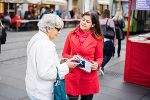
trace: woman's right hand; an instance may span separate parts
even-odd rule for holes
[[[74,57],[67,60],[66,63],[67,64],[69,68],[74,68],[78,65],[81,63],[72,62],[74,61],[71,60],[79,60],[79,59],[76,54]]]

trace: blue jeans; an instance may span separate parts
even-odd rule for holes
[[[110,41],[105,41],[104,44],[103,59],[103,61],[101,65],[102,69],[104,69],[104,66],[108,63],[112,56],[114,47],[113,43],[110,39]]]

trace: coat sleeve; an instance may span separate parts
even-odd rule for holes
[[[56,53],[55,49],[56,51],[55,47],[47,45],[48,44],[43,43],[42,42],[40,46],[39,44],[39,46],[36,51],[37,51],[36,54],[37,54],[36,57],[37,68],[37,72],[40,78],[44,80],[55,80],[57,75],[57,71],[56,66],[58,67],[59,74],[62,79],[64,76],[65,75],[68,73],[68,69],[69,70],[67,65],[65,64],[59,64],[59,62],[56,63],[56,59],[57,60],[59,61],[55,53]]]
[[[101,63],[102,65],[103,57],[103,41],[102,40],[98,40],[97,45],[95,49],[95,60],[98,64],[100,68]]]
[[[64,76],[69,73],[69,69],[66,63],[64,63],[57,65],[57,66],[60,79],[64,79]]]
[[[70,58],[74,56],[72,55],[71,54],[71,44],[70,46],[71,33],[69,33],[66,39],[64,47],[62,54],[62,57],[66,58]]]

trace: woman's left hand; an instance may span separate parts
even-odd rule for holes
[[[98,68],[98,63],[94,61],[92,61],[92,68],[91,66],[92,70],[97,70]]]

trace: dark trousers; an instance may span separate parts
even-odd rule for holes
[[[1,52],[1,38],[0,40],[0,54]]]
[[[81,100],[92,100],[93,96],[93,94],[89,94],[91,95],[81,95]],[[68,95],[69,100],[78,100],[79,96],[76,96]]]
[[[104,46],[103,57],[104,55],[103,61],[101,65],[102,68],[104,68],[104,66],[108,63],[112,56],[114,47],[113,44],[113,42],[111,41],[106,41],[104,42]]]
[[[118,56],[120,56],[121,46],[121,39],[118,39],[118,47],[117,52]]]

